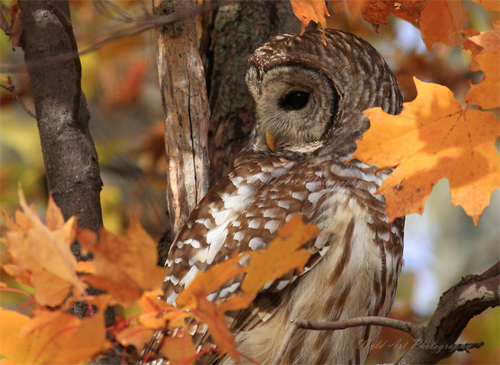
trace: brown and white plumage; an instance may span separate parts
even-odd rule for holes
[[[256,103],[256,124],[249,144],[238,156],[234,169],[207,194],[192,213],[172,245],[166,265],[169,271],[165,281],[165,298],[170,303],[175,303],[176,295],[200,272],[230,257],[233,253],[264,248],[275,236],[278,229],[296,214],[302,214],[305,220],[318,226],[321,235],[304,245],[313,253],[303,273],[291,272],[283,277],[267,284],[249,309],[228,314],[228,322],[236,337],[239,351],[258,362],[265,363],[271,360],[279,345],[285,328],[291,319],[302,318],[317,321],[329,321],[368,315],[387,315],[393,301],[396,284],[402,263],[403,220],[399,219],[388,227],[383,197],[373,195],[388,173],[354,160],[346,162],[355,149],[355,142],[370,124],[361,111],[378,105],[393,115],[401,111],[402,98],[396,80],[379,54],[367,43],[354,35],[334,30],[326,30],[326,46],[322,44],[320,31],[307,32],[303,35],[286,35],[278,37],[256,50],[249,60],[247,83]],[[379,329],[373,327],[360,327],[334,332],[300,331],[295,334],[285,356],[284,362],[308,364],[359,363],[365,361],[370,345],[377,338]],[[222,300],[238,292],[241,277],[237,277],[208,298],[213,301]],[[200,336],[200,342],[206,341],[208,336]]]

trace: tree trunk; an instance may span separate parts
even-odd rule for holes
[[[171,25],[160,26],[155,29],[159,78],[165,118],[165,138],[167,165],[167,197],[171,231],[166,239],[171,241],[198,202],[208,191],[208,170],[207,133],[209,112],[203,68],[198,50],[197,39],[197,2],[181,0],[153,0],[153,11],[156,16],[164,16],[175,13],[181,20]]]
[[[228,173],[232,167],[235,156],[247,142],[254,123],[253,101],[250,96],[245,81],[245,76],[248,58],[261,44],[279,34],[300,32],[301,24],[293,14],[289,1],[241,1],[222,6],[217,9],[213,24],[209,24],[203,32],[211,35],[210,45],[203,50],[206,59],[208,92],[212,114],[209,131],[210,181],[211,187]]]
[[[90,118],[85,97],[81,89],[81,67],[76,43],[71,26],[68,1],[58,1],[50,2],[38,0],[24,0],[18,2],[22,13],[24,29],[24,44],[25,58],[30,76],[39,131],[48,187],[56,203],[61,209],[65,219],[75,216],[79,217],[78,226],[98,232],[102,224],[102,217],[100,201],[100,192],[102,185],[97,153],[88,126]],[[84,317],[88,306],[85,302],[76,302],[73,311],[80,317]],[[91,257],[82,255],[78,242],[71,247],[78,260],[86,260]],[[113,308],[107,308],[105,316],[107,326],[112,325],[114,321]],[[121,363],[117,358],[103,358],[93,363],[98,364],[112,364]],[[99,292],[90,287],[88,293],[94,295]]]
[[[90,117],[85,98],[78,84],[81,75],[76,66],[79,62],[76,46],[70,39],[73,34],[70,23],[69,6],[67,1],[57,1],[52,4],[56,10],[50,8],[47,1],[38,0],[18,1],[23,14],[25,58],[30,76],[46,174],[49,189],[66,219],[77,215],[79,226],[97,232],[102,225],[102,218],[100,200],[101,181],[97,155],[88,126]],[[78,259],[83,259],[78,247],[74,245],[74,252]],[[65,19],[70,28],[64,26],[58,16]]]

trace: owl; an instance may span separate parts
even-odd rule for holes
[[[388,226],[383,197],[374,194],[390,171],[380,171],[357,160],[348,161],[356,148],[356,142],[369,127],[369,121],[362,111],[376,106],[393,115],[402,110],[402,96],[397,82],[384,60],[370,44],[355,35],[337,30],[326,30],[324,45],[321,31],[315,30],[299,35],[281,35],[263,45],[249,58],[246,81],[255,103],[256,122],[248,144],[236,158],[233,170],[212,188],[193,211],[173,242],[166,265],[168,273],[163,284],[166,302],[174,304],[180,291],[190,283],[198,272],[202,272],[237,253],[266,248],[282,226],[298,213],[305,221],[317,225],[320,235],[303,245],[312,253],[303,272],[291,271],[279,279],[267,283],[250,308],[227,314],[227,322],[235,337],[239,352],[262,365],[272,360],[291,320],[333,321],[363,316],[386,316],[391,308],[402,263],[404,220],[398,219]],[[334,331],[297,331],[289,343],[283,363],[312,364],[334,364],[363,363],[380,331],[379,327],[367,326]],[[208,296],[209,301],[219,302],[239,293],[242,278],[241,274]],[[196,339],[198,345],[210,340],[206,331],[200,330]],[[228,358],[216,359],[212,353],[212,359],[204,358],[203,362],[232,363]]]

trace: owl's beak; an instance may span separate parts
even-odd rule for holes
[[[266,131],[265,135],[266,143],[271,151],[274,152],[276,151],[276,140],[275,136],[268,131]]]

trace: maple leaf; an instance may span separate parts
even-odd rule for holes
[[[312,21],[320,24],[324,30],[326,27],[326,16],[330,16],[324,0],[290,0],[294,14],[302,23],[301,35],[305,32],[305,27]],[[323,31],[323,42],[326,46],[326,43]]]
[[[199,292],[195,292],[197,303],[197,307],[190,310],[199,320],[207,325],[213,341],[217,345],[216,350],[221,354],[227,354],[238,364],[239,355],[237,350],[236,343],[226,323],[225,317],[222,311],[212,303],[206,299],[206,296]]]
[[[3,239],[7,245],[7,251],[13,262],[1,265],[8,274],[15,277],[19,282],[34,287],[36,292],[35,297],[38,303],[43,305],[54,306],[60,305],[67,297],[71,290],[77,296],[84,295],[85,285],[78,277],[75,272],[76,260],[71,251],[70,247],[75,240],[76,232],[76,218],[71,218],[65,223],[61,212],[50,195],[46,215],[47,225],[44,225],[34,209],[28,206],[21,188],[18,188],[19,201],[23,211],[16,211],[14,222],[5,216],[6,220],[7,230]]]
[[[484,10],[488,12],[489,11],[500,11],[500,2],[499,2],[495,0],[471,0],[474,2],[484,7]]]
[[[98,242],[96,242],[96,236],[93,232],[82,229],[78,229],[78,239],[83,248],[94,253],[95,257],[92,262],[93,274],[84,276],[82,280],[97,288],[102,289],[110,293],[117,302],[127,308],[133,306],[143,292],[161,287],[165,273],[164,269],[156,266],[157,258],[156,243],[142,228],[136,219],[132,218],[129,228],[124,237],[119,237],[101,228]]]
[[[273,240],[265,250],[257,250],[250,253],[250,259],[248,267],[248,272],[241,285],[242,291],[248,294],[256,296],[261,289],[268,282],[284,275],[291,270],[295,269],[302,270],[310,257],[311,253],[306,249],[298,249],[318,234],[318,228],[314,225],[307,225],[302,222],[301,215],[295,215],[292,219],[283,226],[278,232],[278,237]]]
[[[441,1],[429,1],[426,7],[422,11],[420,15],[419,28],[421,30],[422,38],[426,46],[429,52],[433,44],[437,42],[445,43],[451,47],[462,44],[461,30],[463,29],[466,14],[461,1],[449,0],[443,0]]]
[[[425,202],[433,186],[442,178],[448,178],[451,192],[451,199],[454,206],[461,205],[476,225],[484,209],[489,203],[491,193],[500,187],[500,159],[493,144],[500,134],[500,127],[498,121],[492,113],[474,110],[464,111],[449,89],[440,85],[422,82],[414,78],[418,94],[414,101],[405,104],[402,113],[396,116],[384,113],[379,107],[363,111],[370,119],[371,127],[363,136],[353,157],[366,163],[376,165],[380,168],[397,167],[376,192],[385,196],[386,202],[386,213],[391,223],[395,218],[414,212],[422,214]]]
[[[362,7],[362,15],[364,19],[374,25],[387,24],[388,16],[392,14],[401,19],[408,21],[420,29],[423,41],[429,51],[434,43],[439,42],[452,46],[457,45],[462,43],[461,33],[465,19],[465,12],[460,2],[453,0],[444,0],[438,1],[422,0],[400,1],[371,0]]]
[[[482,32],[480,33],[473,30],[464,30],[464,33],[468,36],[464,44],[464,48],[469,50],[474,58],[471,63],[469,67],[471,71],[475,72],[481,69],[475,58],[483,53],[488,51],[500,49],[500,21],[493,21],[494,31]],[[498,65],[498,59],[496,63]]]
[[[182,365],[187,364],[195,364],[197,354],[193,344],[191,336],[184,334],[181,336],[169,336],[164,340],[160,350],[161,354],[168,354],[168,358],[171,364],[178,364]]]
[[[238,354],[234,340],[227,326],[223,313],[230,310],[238,310],[248,307],[266,283],[282,276],[294,269],[302,270],[311,255],[307,249],[299,249],[319,232],[316,226],[302,223],[301,215],[296,215],[278,231],[278,235],[269,245],[266,249],[246,252],[211,267],[205,272],[198,272],[193,280],[179,295],[176,301],[178,306],[190,312],[198,320],[206,324],[219,353],[228,353],[234,360],[238,359]],[[242,292],[216,305],[207,300],[206,297],[231,279],[245,272],[241,287]],[[246,256],[249,256],[248,265],[241,264]]]
[[[30,319],[29,317],[13,311],[6,310],[0,307],[0,341],[2,345],[0,353],[5,359],[14,363],[25,364],[67,364],[86,363],[102,352],[108,349],[111,345],[106,339],[106,333],[104,325],[104,310],[100,311],[91,318],[80,319],[62,311],[51,312],[47,311],[39,311],[37,315],[45,318],[38,318]]]
[[[237,267],[239,260],[248,254],[245,254],[231,258],[213,266],[205,272],[198,272],[195,278],[179,295],[176,300],[177,305],[181,307],[196,307],[196,300],[200,295],[207,296],[221,286],[230,279],[238,275],[247,271],[247,267]]]
[[[11,13],[11,25],[12,23],[11,31],[9,35],[12,45],[14,51],[14,47],[21,47],[21,37],[24,31],[22,11],[19,6],[17,0],[12,4],[10,11]]]
[[[343,0],[329,0],[328,5],[329,9],[335,14],[336,13],[346,12],[348,14],[351,21],[355,19],[359,15],[361,14],[364,9],[370,1],[368,0],[347,1]]]
[[[465,98],[466,103],[478,105],[483,109],[492,109],[500,106],[500,72],[498,62],[500,55],[500,49],[496,49],[481,54],[474,58],[475,60],[484,74],[484,78],[480,83],[471,86],[471,88]]]

